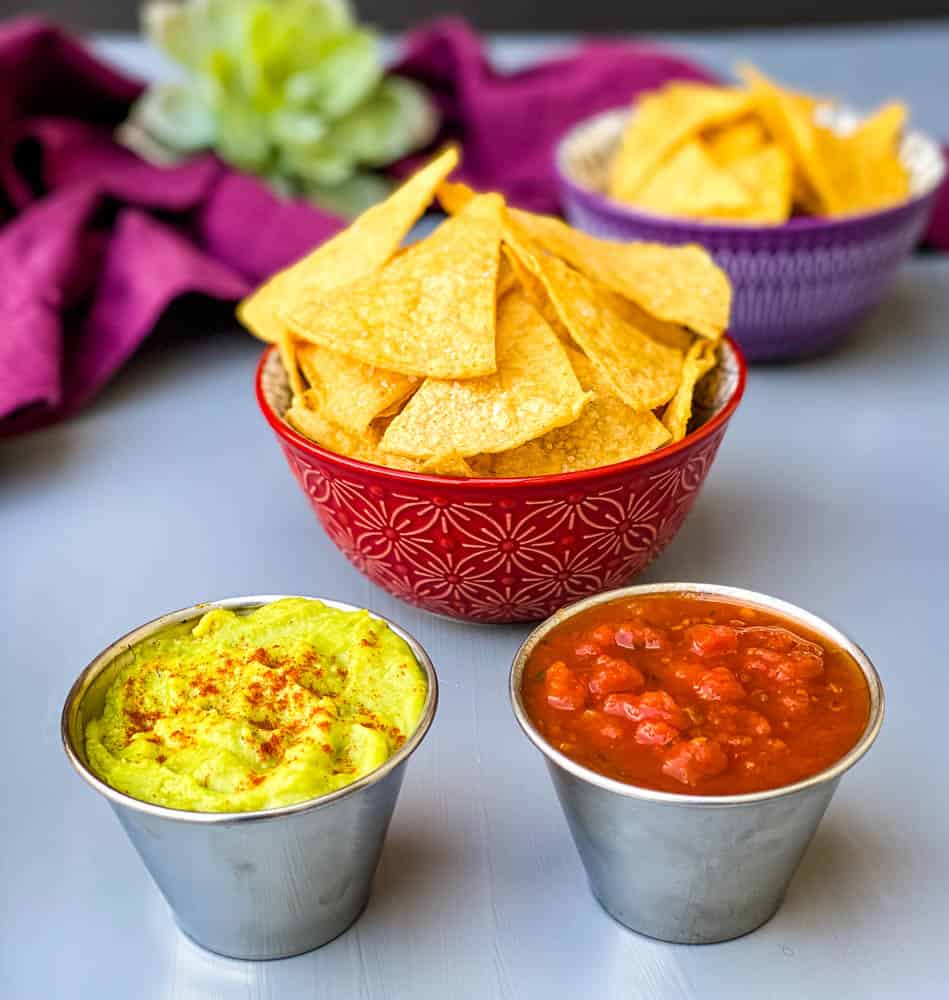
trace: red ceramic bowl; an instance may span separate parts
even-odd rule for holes
[[[727,337],[720,347],[720,363],[698,388],[693,431],[683,440],[644,457],[611,466],[558,475],[513,479],[464,479],[403,472],[340,456],[303,437],[281,418],[290,398],[277,351],[267,349],[257,369],[256,393],[259,406],[278,439],[293,472],[330,538],[351,562],[371,580],[400,599],[437,614],[481,622],[531,621],[546,617],[565,604],[624,583],[649,564],[673,538],[684,521],[707,474],[745,386],[746,365],[739,348]]]

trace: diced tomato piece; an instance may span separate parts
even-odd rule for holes
[[[742,638],[748,643],[756,647],[763,648],[779,652],[788,652],[794,647],[797,637],[786,629],[776,626],[755,626],[742,629]]]
[[[734,628],[724,625],[697,624],[690,627],[687,632],[692,652],[703,657],[716,656],[734,652],[738,650],[738,633]]]
[[[647,691],[639,695],[635,695],[620,693],[608,695],[601,708],[608,714],[626,717],[635,722],[651,720],[662,721],[680,730],[688,728],[690,720],[673,698],[666,691]]]
[[[662,630],[649,626],[636,623],[623,623],[616,628],[615,635],[615,643],[623,648],[636,649],[662,649],[665,644],[666,635]]]
[[[604,623],[593,628],[589,634],[589,638],[594,642],[602,646],[608,646],[613,644],[614,638],[614,628]]]
[[[681,683],[687,688],[692,689],[699,683],[706,672],[706,668],[701,664],[693,661],[683,660],[685,661],[674,662],[668,670],[672,678]]]
[[[647,720],[640,723],[637,728],[634,737],[637,743],[656,746],[663,746],[673,742],[681,736],[679,730],[660,720]]]
[[[598,711],[588,709],[583,713],[582,720],[588,732],[594,740],[608,744],[620,739],[627,735],[628,731],[621,722],[610,716]]]
[[[581,641],[575,646],[574,651],[575,656],[581,659],[592,659],[602,653],[602,648],[595,643],[588,641]]]
[[[717,741],[703,737],[696,738],[673,745],[667,756],[662,768],[663,773],[686,785],[695,786],[703,779],[719,774],[728,767],[728,758]]]
[[[800,682],[814,679],[823,673],[823,656],[808,651],[798,649],[788,654],[791,677]]]
[[[787,652],[777,652],[767,648],[753,647],[745,653],[744,666],[747,671],[761,674],[775,684],[781,686],[801,684],[820,675],[823,671],[822,656],[808,649],[797,649]]]
[[[640,691],[645,685],[645,677],[639,669],[623,660],[603,654],[596,659],[595,668],[588,681],[588,686],[591,692],[596,695],[605,695],[616,692],[631,692]]]
[[[799,688],[793,691],[783,693],[777,700],[781,708],[786,715],[793,716],[799,716],[808,712],[810,708],[810,697],[808,691],[804,688]]]
[[[585,707],[587,692],[586,687],[566,665],[563,661],[556,661],[548,667],[545,676],[545,690],[547,703],[556,709],[574,711]]]
[[[759,713],[751,710],[743,710],[742,717],[742,723],[745,728],[751,735],[760,736],[766,736],[770,734],[771,730],[771,725],[768,719]]]
[[[746,696],[746,691],[732,671],[725,667],[717,667],[703,673],[695,688],[696,692],[700,698],[709,701],[734,702],[743,700]]]

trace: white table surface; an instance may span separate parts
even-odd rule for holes
[[[837,622],[867,649],[885,680],[889,711],[879,743],[842,785],[776,919],[749,937],[718,946],[668,946],[627,933],[593,903],[541,759],[516,730],[506,697],[507,666],[526,628],[451,624],[404,606],[365,581],[326,540],[255,405],[250,385],[259,347],[216,309],[180,307],[89,412],[60,427],[0,444],[0,572],[7,609],[0,650],[5,692],[0,741],[0,994],[6,1000],[130,1000],[140,998],[478,998],[849,998],[949,996],[949,758],[945,737],[949,683],[949,433],[949,258],[917,257],[904,268],[888,301],[837,354],[794,366],[757,368],[702,494],[681,533],[643,579],[719,581],[779,594]],[[83,665],[115,636],[163,611],[224,595],[272,592],[328,595],[376,609],[399,620],[428,647],[441,677],[443,699],[432,732],[410,765],[370,905],[354,929],[316,953],[275,963],[241,963],[207,954],[182,937],[108,807],[70,771],[59,746],[58,719],[64,694]],[[910,99],[922,124],[949,134],[949,28],[923,28],[685,38],[685,49],[721,68],[742,53],[791,80],[876,100],[898,93]],[[113,39],[107,49],[128,64],[155,67],[140,50]],[[527,49],[507,46],[501,56],[517,62]]]

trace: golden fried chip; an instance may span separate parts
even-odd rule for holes
[[[746,157],[764,148],[769,141],[767,132],[762,122],[756,117],[749,116],[736,122],[710,130],[703,135],[703,142],[710,157],[719,165],[725,166],[738,159]]]
[[[295,352],[301,368],[313,392],[320,400],[320,411],[325,418],[356,434],[364,433],[371,422],[390,408],[396,407],[420,384],[417,378],[367,365],[319,345],[300,341]]]
[[[686,327],[702,335],[717,339],[727,328],[731,305],[731,286],[727,277],[702,247],[691,245],[672,247],[646,243],[620,243],[597,238],[576,230],[556,217],[507,208],[507,216],[515,225],[515,240],[518,231],[548,252],[560,257],[584,274],[634,302],[655,318],[674,325]],[[447,213],[456,214],[474,197],[474,192],[462,183],[443,182],[438,188],[438,199]]]
[[[511,246],[505,244],[502,248],[504,259],[508,261],[512,272],[516,277],[519,286],[535,308],[540,312],[544,319],[561,341],[567,343],[571,340],[569,332],[563,324],[541,280],[525,266]]]
[[[899,147],[906,116],[905,106],[895,102],[885,106],[864,121],[852,133],[840,135],[824,127],[817,130],[817,147],[835,195],[833,214],[839,214],[872,211],[900,202],[910,194],[909,176],[899,156]]]
[[[697,340],[687,352],[683,366],[682,379],[675,395],[669,403],[663,415],[662,423],[671,435],[672,441],[678,441],[685,437],[691,417],[693,399],[697,383],[716,363],[716,345],[710,341]]]
[[[496,290],[496,298],[499,300],[518,283],[518,278],[510,260],[506,255],[502,253],[499,263],[499,267]]]
[[[619,399],[594,365],[580,352],[569,348],[569,356],[582,388],[593,392],[593,398],[576,421],[552,431],[515,449],[495,455],[493,465],[494,474],[501,477],[513,477],[546,475],[575,471],[618,463],[649,453],[665,445],[670,439],[670,434],[651,411],[636,412]]]
[[[758,111],[770,132],[791,158],[797,175],[795,195],[809,212],[827,215],[835,210],[836,200],[833,188],[818,148],[817,127],[815,120],[817,101],[809,96],[779,87],[753,67],[745,65],[738,68],[738,73],[749,88]]]
[[[452,455],[450,456],[437,456],[419,463],[417,471],[433,475],[452,476],[464,478],[473,478],[476,474],[469,463],[462,456]]]
[[[596,238],[572,228],[559,219],[509,208],[508,215],[517,228],[548,252],[561,258],[579,271],[615,292],[631,300],[653,316],[666,322],[687,327],[697,333],[714,339],[722,335],[728,324],[732,292],[729,280],[704,249],[696,245],[670,246],[648,243],[620,243]]]
[[[412,246],[382,269],[348,285],[344,294],[322,299],[299,298],[280,313],[297,336],[375,366],[406,374],[448,379],[474,377],[495,371],[495,308],[500,249],[502,198],[497,194],[477,195],[459,214],[442,223],[430,237]]]
[[[790,158],[780,146],[772,142],[758,151],[732,161],[727,168],[736,180],[748,191],[751,198],[751,208],[742,219],[762,223],[783,223],[790,217],[792,206],[793,165]]]
[[[306,387],[300,373],[297,356],[296,345],[289,330],[281,325],[277,338],[277,344],[280,357],[287,375],[291,390],[294,395],[302,394]]]
[[[752,104],[749,95],[742,90],[698,83],[675,82],[636,100],[610,171],[608,190],[610,195],[618,200],[635,203],[640,190],[680,146],[703,130],[741,118],[751,110]]]
[[[683,353],[691,346],[695,338],[693,334],[683,327],[656,319],[635,303],[603,286],[597,285],[597,293],[611,309],[627,322],[654,340],[673,348]]]
[[[427,379],[387,429],[381,444],[387,451],[422,459],[435,455],[467,456],[508,450],[561,425],[575,420],[588,400],[575,375],[562,344],[524,294],[516,287],[498,304],[497,347],[498,369],[495,374],[464,380]]]
[[[693,218],[742,217],[748,215],[752,207],[752,200],[749,193],[726,168],[718,166],[710,157],[699,140],[695,139],[685,143],[657,168],[630,198],[629,203],[652,212]]]
[[[393,256],[403,239],[431,203],[438,185],[458,164],[458,152],[450,147],[415,174],[383,202],[370,208],[347,228],[289,267],[279,272],[238,305],[237,314],[240,322],[263,341],[278,343],[283,324],[277,314],[277,308],[302,295],[313,301],[381,267]]]
[[[555,257],[535,255],[519,243],[511,245],[527,268],[540,278],[563,323],[574,341],[598,369],[618,397],[635,410],[650,410],[667,402],[678,387],[683,357],[681,352],[653,340],[614,311],[598,292],[595,283]]]
[[[338,454],[362,461],[408,471],[418,471],[418,464],[410,459],[386,453],[379,446],[381,434],[377,428],[371,427],[361,434],[355,434],[326,419],[320,412],[321,402],[309,389],[300,396],[295,396],[285,415],[285,420],[299,432],[323,447]]]
[[[475,191],[463,182],[442,181],[436,191],[437,198],[443,210],[450,215],[457,215],[475,195]]]

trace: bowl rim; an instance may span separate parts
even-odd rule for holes
[[[553,156],[555,172],[562,186],[592,203],[599,212],[628,222],[662,226],[679,231],[693,240],[701,233],[720,235],[733,234],[827,232],[868,221],[886,220],[890,216],[916,206],[932,198],[946,178],[949,165],[941,144],[928,133],[918,129],[912,129],[909,134],[918,136],[934,149],[941,165],[934,179],[927,188],[895,204],[871,211],[858,212],[834,217],[814,216],[798,216],[781,223],[739,222],[727,220],[706,220],[661,214],[627,205],[601,192],[593,190],[574,178],[566,164],[566,148],[578,135],[601,120],[629,113],[629,106],[606,109],[575,123],[557,141]]]
[[[719,411],[695,431],[686,435],[683,439],[641,456],[618,463],[570,472],[530,477],[464,477],[415,472],[390,468],[335,453],[302,435],[274,412],[267,399],[263,385],[263,374],[269,358],[276,349],[276,345],[269,345],[264,351],[255,370],[255,394],[258,405],[268,423],[280,438],[316,458],[355,472],[369,472],[395,482],[407,482],[437,486],[464,484],[477,491],[498,489],[515,490],[530,486],[555,486],[584,483],[606,474],[612,474],[646,466],[657,460],[667,458],[685,450],[713,434],[730,419],[744,395],[747,379],[747,361],[739,345],[727,334],[721,339],[728,344],[736,363],[737,373],[735,387]]]
[[[327,807],[380,781],[412,755],[428,733],[437,710],[439,690],[437,675],[431,659],[421,643],[409,632],[388,618],[370,609],[327,598],[285,594],[241,596],[202,602],[161,615],[134,628],[109,644],[90,661],[72,684],[64,702],[60,720],[60,732],[63,748],[70,763],[84,781],[115,805],[162,819],[204,825],[239,823],[283,817]],[[97,776],[83,758],[73,741],[72,722],[93,683],[118,655],[167,626],[196,619],[208,611],[217,608],[252,610],[283,599],[298,597],[318,601],[329,607],[346,611],[367,611],[372,618],[385,624],[406,642],[425,674],[428,687],[421,714],[414,730],[399,749],[380,765],[357,780],[335,791],[287,805],[258,810],[213,812],[180,809],[149,802],[119,791]]]
[[[702,808],[726,808],[752,805],[793,795],[839,778],[865,755],[879,734],[884,717],[885,701],[882,680],[868,656],[849,636],[825,619],[785,600],[743,588],[707,583],[668,582],[634,585],[602,592],[563,607],[533,629],[516,651],[509,673],[509,697],[516,721],[530,742],[554,765],[589,784],[624,797],[672,806],[678,805]],[[643,595],[669,592],[698,594],[734,600],[775,612],[810,628],[851,655],[863,672],[868,688],[870,702],[867,723],[859,739],[846,753],[821,771],[791,784],[756,792],[728,795],[695,795],[663,791],[630,784],[605,776],[573,760],[549,744],[527,715],[521,695],[521,681],[528,658],[539,641],[550,631],[575,615],[599,604]]]

